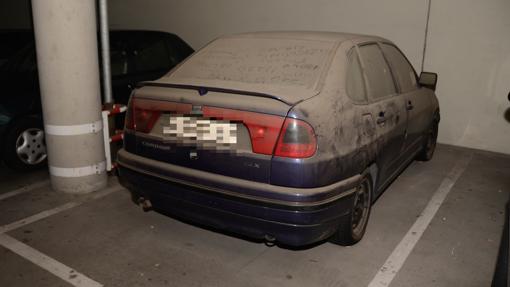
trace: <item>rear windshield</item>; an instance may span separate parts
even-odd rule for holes
[[[289,86],[293,90],[310,91],[314,89],[322,73],[327,65],[327,63],[336,43],[293,39],[247,38],[224,38],[214,41],[189,59],[180,67],[168,76],[173,82],[177,81],[190,84],[237,89],[262,92],[281,91]]]

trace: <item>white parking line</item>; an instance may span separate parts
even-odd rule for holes
[[[72,208],[77,206],[81,204],[80,202],[70,202],[52,209],[43,211],[34,215],[28,217],[11,223],[0,227],[0,234],[8,232],[14,230],[23,226],[40,220],[61,212]]]
[[[79,201],[67,203],[52,209],[41,212],[23,219],[0,227],[0,245],[21,256],[31,262],[48,271],[58,277],[75,286],[84,287],[90,287],[103,286],[103,285],[44,254],[29,246],[13,238],[5,233],[21,227],[28,224],[41,220],[50,216],[72,208],[94,199],[98,199],[123,188],[119,185],[115,185],[98,192]]]
[[[432,220],[455,183],[465,170],[471,160],[472,156],[471,154],[460,159],[442,182],[419,217],[404,237],[396,247],[370,283],[367,287],[378,287],[389,286],[392,281],[399,271],[416,244]]]
[[[49,180],[45,180],[33,184],[27,185],[17,189],[1,194],[0,195],[0,200],[3,200],[32,190],[48,185],[50,181]]]
[[[95,281],[65,265],[51,258],[31,247],[5,234],[0,234],[0,245],[10,250],[60,278],[65,281],[75,286],[86,287],[98,287],[103,285]]]
[[[71,202],[62,205],[52,209],[43,211],[34,215],[28,217],[11,223],[0,227],[0,234],[19,228],[23,226],[40,220],[61,212],[72,208],[78,206],[91,199],[97,199],[107,195],[122,188],[121,186],[114,186],[106,189],[93,194],[92,197],[88,197],[81,201]]]

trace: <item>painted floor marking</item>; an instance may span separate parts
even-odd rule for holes
[[[472,154],[471,154],[460,159],[453,168],[443,180],[425,208],[416,221],[393,251],[381,268],[379,270],[368,286],[369,287],[388,287],[398,272],[432,220],[450,191],[458,179],[466,169],[472,158]]]
[[[84,199],[84,200],[73,202],[71,202],[64,204],[52,209],[43,211],[36,214],[0,227],[0,234],[5,233],[23,226],[40,220],[61,212],[75,207],[80,205],[86,202],[91,199],[97,199],[107,195],[122,188],[121,186],[113,186],[101,191],[99,191],[90,197]]]
[[[0,245],[8,249],[29,261],[33,263],[74,286],[81,287],[97,287],[103,285],[95,281],[67,266],[10,236],[5,233],[21,227],[28,224],[38,221],[53,215],[80,205],[94,199],[98,199],[123,188],[119,185],[115,185],[94,193],[94,194],[79,201],[67,203],[52,209],[41,212],[23,219],[0,227]]]
[[[95,281],[65,265],[51,258],[31,247],[21,242],[6,234],[0,234],[0,245],[19,255],[40,267],[46,270],[74,286],[85,287],[98,287],[103,285]]]
[[[3,200],[20,194],[31,191],[32,190],[48,185],[50,181],[48,180],[44,180],[33,184],[27,185],[17,189],[1,194],[0,195],[0,200]]]
[[[80,202],[71,202],[64,204],[52,209],[43,211],[36,214],[20,220],[11,223],[0,227],[0,234],[8,232],[14,230],[23,226],[40,220],[61,212],[72,208],[77,206],[81,204]]]

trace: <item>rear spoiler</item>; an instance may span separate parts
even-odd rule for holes
[[[168,83],[148,82],[140,82],[136,85],[137,89],[145,86],[164,87],[183,89],[188,89],[195,90],[201,95],[206,95],[209,91],[216,92],[234,94],[239,94],[251,96],[268,98],[272,99],[277,100],[290,106],[297,104],[297,103],[288,102],[278,97],[269,94],[261,93],[246,91],[230,89],[212,87],[196,86],[190,85],[172,84]]]

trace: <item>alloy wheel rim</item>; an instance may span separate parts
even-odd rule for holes
[[[354,207],[352,215],[352,227],[353,233],[358,235],[362,233],[365,224],[367,220],[370,204],[370,196],[368,190],[366,180],[360,186],[356,192]]]
[[[22,132],[18,137],[16,141],[16,152],[19,159],[24,163],[30,165],[35,165],[40,163],[44,161],[47,157],[45,141],[44,140],[44,132],[42,129],[34,128],[29,128]]]

